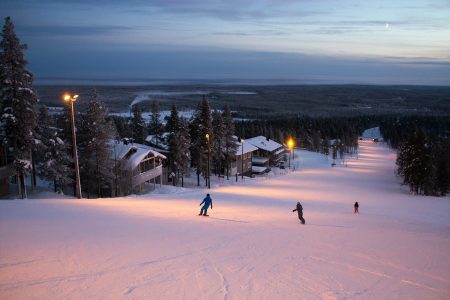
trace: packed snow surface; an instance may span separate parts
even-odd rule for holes
[[[339,164],[334,169],[323,155],[296,150],[299,162],[295,171],[267,179],[254,179],[212,188],[213,207],[208,217],[198,216],[199,205],[207,190],[163,187],[161,193],[115,199],[88,199],[76,200],[68,198],[0,201],[0,299],[450,299],[450,198],[411,196],[394,175],[395,154],[380,142],[360,141],[360,155],[347,160],[347,167]],[[294,209],[298,200],[303,204],[306,225],[300,224]],[[360,205],[360,215],[353,215],[353,205],[356,200]]]

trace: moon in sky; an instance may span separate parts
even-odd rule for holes
[[[385,26],[386,29],[388,29],[390,25],[389,23],[386,23]]]

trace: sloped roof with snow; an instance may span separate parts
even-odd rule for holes
[[[258,148],[264,150],[271,152],[281,147],[282,147],[282,145],[274,141],[263,136],[259,136],[247,139],[246,139],[244,143],[249,143]]]
[[[155,135],[148,135],[145,139],[146,142],[152,145],[158,145],[158,147],[164,149],[164,150],[168,150],[168,146],[166,142],[167,138],[168,138],[169,134],[168,132],[164,132],[161,136],[161,138],[158,142]]]
[[[244,143],[242,143],[236,142],[236,143],[238,146],[235,153],[237,155],[241,155],[243,152],[244,154],[248,153],[259,150],[258,149],[258,148],[249,143],[247,143],[244,139]]]
[[[132,169],[136,168],[143,159],[149,154],[155,157],[159,157],[166,160],[166,156],[154,150],[150,147],[145,145],[135,143],[125,144],[122,142],[113,144],[112,159],[123,160],[123,166],[127,169]],[[128,153],[128,157],[126,157]]]

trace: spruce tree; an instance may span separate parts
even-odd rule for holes
[[[191,155],[193,160],[192,163],[196,169],[197,177],[197,184],[200,185],[200,175],[203,175],[206,180],[207,178],[207,171],[208,149],[209,145],[206,138],[206,134],[209,134],[210,144],[213,140],[212,127],[211,117],[211,113],[208,100],[207,100],[206,95],[198,106],[196,111],[193,117],[190,128],[191,136]]]
[[[69,146],[61,139],[60,134],[61,131],[56,128],[53,117],[49,115],[48,110],[45,106],[41,106],[38,122],[39,125],[36,131],[41,142],[38,149],[39,167],[39,176],[48,181],[53,182],[55,192],[60,191],[62,194],[64,186],[73,181],[70,175],[72,170],[71,165],[72,160],[68,152]]]
[[[138,105],[134,105],[132,110],[133,114],[132,121],[132,137],[134,141],[134,142],[142,144],[144,143],[146,136],[146,127],[144,119],[143,119],[141,110]]]
[[[103,102],[99,100],[96,91],[93,89],[88,107],[81,126],[83,134],[79,134],[82,138],[80,142],[80,159],[82,167],[83,178],[87,184],[88,192],[91,186],[95,186],[95,191],[98,197],[103,197],[103,188],[107,187],[110,182],[113,175],[111,171],[112,146],[111,141],[115,135],[115,131],[112,124],[107,122],[108,111]]]
[[[24,57],[23,50],[27,50],[27,44],[21,44],[14,30],[14,26],[10,17],[6,17],[1,35],[2,39],[0,42],[0,99],[1,117],[0,122],[1,126],[1,140],[8,152],[8,161],[13,163],[19,176],[18,185],[22,198],[26,198],[25,176],[31,172],[32,168],[32,146],[34,143],[34,133],[36,125],[36,113],[37,97],[32,88],[33,76],[26,68],[27,62]]]
[[[168,119],[165,127],[165,131],[170,134],[176,132],[179,126],[180,119],[178,111],[176,105],[172,105],[171,112]]]
[[[227,179],[229,179],[229,175],[230,171],[231,163],[235,158],[236,154],[237,146],[235,135],[235,125],[231,113],[230,106],[226,105],[223,112],[224,132],[223,136],[225,146],[225,150],[224,154],[226,165],[226,171]],[[241,138],[246,138],[243,134]]]
[[[434,172],[429,148],[426,137],[424,132],[420,130],[416,130],[399,148],[397,160],[398,170],[398,174],[402,176],[404,183],[410,186],[411,193],[429,195],[433,193],[433,181],[432,177]]]
[[[168,155],[168,169],[170,173],[177,174],[177,164],[176,159],[179,155],[179,142],[177,139],[177,134],[179,130],[180,126],[180,121],[176,105],[172,105],[171,113],[167,121],[166,126],[166,131],[168,134],[167,143],[169,152]],[[173,184],[176,184],[175,176],[172,176]]]
[[[181,176],[181,183],[184,187],[184,177],[189,176],[190,166],[190,154],[189,150],[190,146],[189,125],[185,119],[181,118],[180,121],[178,130],[176,133],[175,137],[178,143],[178,148],[177,155],[174,157],[177,169],[177,176]]]
[[[223,118],[221,113],[215,110],[212,115],[212,131],[214,134],[214,138],[211,144],[211,148],[212,160],[213,161],[215,174],[221,174],[222,167],[222,163],[224,156],[223,150],[225,145],[225,141],[224,137],[225,133],[225,126]]]
[[[450,146],[450,139],[448,138],[446,140],[439,142],[436,148],[433,159],[436,165],[435,169],[434,182],[434,189],[437,195],[441,196],[445,196],[450,190],[450,156],[449,152]]]
[[[175,105],[172,105],[171,113],[166,124],[166,130],[168,133],[168,144],[169,150],[168,161],[169,171],[176,175],[172,178],[174,185],[178,184],[178,178],[181,178],[182,187],[184,184],[184,176],[189,175],[190,159],[190,154],[189,150],[190,146],[189,125],[185,119],[179,117],[177,109]]]
[[[161,122],[160,106],[158,101],[154,100],[152,103],[151,107],[151,111],[150,120],[148,128],[149,134],[153,135],[155,136],[156,146],[158,146],[160,142],[161,143],[162,139],[162,135],[164,131],[164,126]]]

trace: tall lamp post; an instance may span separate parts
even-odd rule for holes
[[[207,181],[208,189],[210,189],[210,137],[208,133],[205,136],[207,140],[208,152],[207,170]]]
[[[76,187],[76,195],[78,199],[82,198],[80,179],[78,159],[76,141],[75,125],[74,116],[74,103],[79,96],[80,95],[75,95],[65,94],[63,98],[66,102],[69,102],[71,110],[71,126],[72,136],[73,152],[73,156],[75,164]]]
[[[290,168],[290,164],[292,151],[294,146],[294,142],[292,138],[289,138],[288,143],[287,141],[288,146],[288,150],[289,149],[291,153],[289,155],[289,170]]]
[[[241,143],[241,178],[243,181],[244,167],[244,156],[243,158],[244,151],[243,153],[244,147],[244,140],[243,138],[239,138],[239,142]]]

